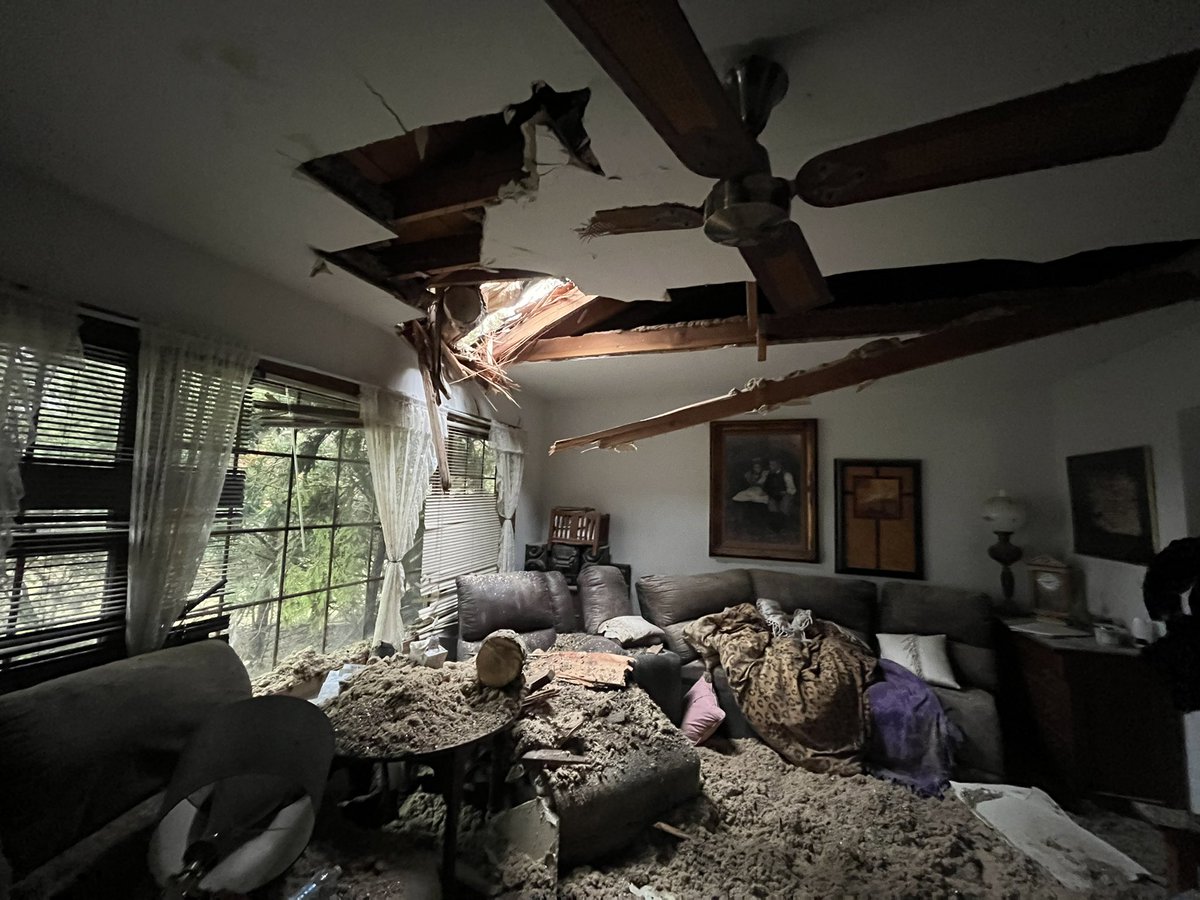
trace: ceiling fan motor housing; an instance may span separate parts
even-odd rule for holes
[[[787,180],[764,173],[752,174],[718,181],[706,199],[704,206],[704,232],[709,239],[719,244],[737,247],[752,246],[770,241],[784,225],[790,222],[791,185]]]

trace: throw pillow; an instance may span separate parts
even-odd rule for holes
[[[599,625],[599,634],[617,642],[623,647],[638,647],[664,643],[666,633],[659,627],[637,615],[623,615],[608,619]]]
[[[947,653],[946,635],[877,634],[880,651],[880,658],[889,660],[903,666],[930,684],[958,690],[962,688],[955,678]]]
[[[686,694],[681,729],[689,741],[695,745],[701,744],[712,736],[725,718],[725,712],[721,709],[711,683],[705,678],[700,678]]]

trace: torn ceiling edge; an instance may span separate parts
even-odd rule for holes
[[[549,449],[550,455],[567,449],[612,448],[723,418],[756,411],[764,411],[786,403],[987,351],[1162,307],[1200,299],[1200,278],[1195,265],[1188,271],[1156,271],[1086,287],[1050,290],[1016,295],[1020,302],[1012,306],[1013,294],[994,294],[995,306],[972,313],[933,332],[906,340],[890,339],[870,342],[839,360],[772,380],[755,380],[724,395],[621,426],[554,442]],[[1196,264],[1195,253],[1190,255],[1189,263]]]
[[[396,119],[405,133],[303,162],[299,169],[348,204],[397,236],[391,240],[334,251],[315,249],[319,257],[408,303],[422,307],[424,290],[433,284],[479,283],[478,271],[493,267],[480,254],[486,208],[505,201],[530,197],[538,191],[537,127],[544,127],[562,144],[570,163],[602,176],[603,171],[590,146],[582,118],[591,95],[588,88],[561,93],[537,81],[528,100],[506,106],[502,111],[408,130]],[[448,260],[433,259],[428,267],[412,264],[410,248],[457,239],[470,229],[465,217],[478,227],[480,238]],[[468,273],[462,283],[455,277],[458,270]],[[395,115],[385,99],[372,89],[381,102]]]

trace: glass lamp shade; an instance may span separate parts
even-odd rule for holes
[[[1024,524],[1026,520],[1026,514],[1023,504],[1007,495],[1002,489],[986,501],[983,507],[983,519],[988,522],[992,531],[1010,533],[1019,530]]]

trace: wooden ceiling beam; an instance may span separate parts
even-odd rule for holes
[[[587,333],[561,337],[543,336],[523,357],[524,361],[552,361],[588,357],[629,355],[707,349],[716,347],[757,345],[761,334],[763,344],[777,344],[922,333],[939,327],[979,309],[1013,305],[1019,301],[988,295],[984,297],[930,301],[901,305],[817,309],[797,317],[758,315],[755,327],[744,317],[635,330]]]
[[[840,360],[629,424],[552,443],[549,453],[593,447],[610,448],[674,431],[891,376],[897,374],[1173,304],[1200,299],[1200,277],[1194,271],[1155,273],[1087,287],[1031,292],[1048,295],[1033,303],[1027,295],[1024,305],[975,313],[933,332],[903,341],[872,342],[859,348]]]
[[[755,343],[755,336],[744,317],[739,317],[712,323],[696,323],[625,331],[595,332],[575,336],[543,339],[537,341],[521,359],[527,362],[684,351],[729,346],[739,346]]]

